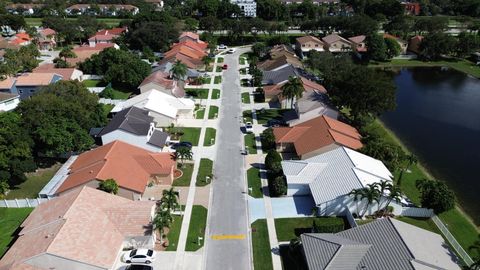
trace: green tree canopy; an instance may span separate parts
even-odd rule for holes
[[[117,183],[114,179],[108,179],[104,181],[100,181],[98,188],[100,190],[104,191],[108,193],[117,194],[118,192],[119,187]]]
[[[433,209],[436,214],[444,212],[454,208],[456,199],[454,193],[445,183],[440,181],[434,180],[421,179],[416,181],[416,187],[420,190],[421,196],[420,198],[422,207]]]
[[[420,44],[420,56],[425,59],[430,60],[436,60],[440,59],[444,55],[448,55],[452,53],[455,49],[457,43],[454,37],[448,35],[442,32],[430,34],[425,37]]]
[[[400,45],[395,39],[391,38],[385,38],[384,40],[386,48],[386,55],[388,59],[390,59],[397,56],[401,53],[401,49]]]
[[[375,33],[366,37],[366,45],[368,49],[367,53],[368,57],[370,60],[383,61],[387,60],[387,48],[385,42],[383,38],[380,34]]]

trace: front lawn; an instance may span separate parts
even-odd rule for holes
[[[183,216],[179,215],[173,215],[173,222],[171,226],[167,235],[169,245],[166,249],[166,251],[176,251],[177,249],[179,236],[181,229],[183,218]]]
[[[216,72],[222,72],[223,70],[222,66],[217,66],[216,68]]]
[[[107,117],[111,111],[114,107],[114,105],[110,104],[102,104],[102,106],[105,117]]]
[[[222,57],[218,57],[217,62],[218,63],[223,63],[224,62],[224,58]]]
[[[301,218],[285,218],[275,219],[275,226],[277,234],[278,241],[289,241],[298,237],[302,234],[312,232],[313,225],[314,221],[321,231],[319,233],[336,233],[342,231],[347,228],[344,219],[339,217],[303,217]]]
[[[205,109],[206,111],[205,107],[201,107],[197,104],[196,106],[195,104],[196,109],[195,114],[195,118],[198,119],[203,119],[205,114]]]
[[[239,70],[239,73],[242,75],[246,75],[247,74],[246,69],[247,68],[243,68]]]
[[[196,99],[208,99],[209,89],[203,88],[194,89],[190,88],[191,89],[185,89],[187,95],[192,97]]]
[[[251,133],[244,136],[245,147],[247,148],[248,146],[248,154],[257,154],[256,144],[255,135],[256,134]]]
[[[34,208],[0,208],[0,259],[8,249],[12,241],[16,237],[15,233],[17,229],[23,222],[33,209]]]
[[[208,115],[208,119],[214,119],[218,117],[218,110],[219,110],[218,106],[217,106],[211,105],[213,106],[210,106]]]
[[[247,111],[243,111],[242,115],[244,119],[244,122],[253,122],[252,118],[252,114],[251,110],[245,110]]]
[[[185,251],[195,251],[204,246],[205,238],[206,223],[208,211],[205,207],[198,205],[193,205],[193,207],[190,222]],[[203,238],[199,243],[199,237]]]
[[[289,109],[266,109],[264,110],[257,110],[256,112],[258,123],[264,125],[262,124],[266,124],[268,121],[269,120],[273,119],[282,120],[283,115],[285,112],[291,110]]]
[[[222,76],[215,76],[214,80],[214,84],[220,84],[222,81]]]
[[[126,90],[119,90],[114,88],[112,89],[113,93],[113,99],[117,99],[124,100],[128,99],[133,92],[134,91]]]
[[[206,130],[204,141],[204,146],[210,146],[215,144],[216,138],[216,129],[208,127]]]
[[[196,182],[196,186],[204,186],[210,183],[212,179],[213,161],[209,159],[203,158],[200,161],[199,170],[197,176]],[[208,183],[207,183],[206,179],[207,175],[210,179]]]
[[[178,169],[182,171],[184,173],[183,174],[180,178],[176,179],[174,179],[172,186],[190,186],[193,170],[193,164],[187,163],[184,164],[180,166],[180,162],[178,168]]]
[[[245,92],[241,94],[242,103],[249,104],[250,102],[250,93],[246,92]]]
[[[260,174],[260,170],[257,168],[253,167],[247,170],[247,177],[248,187],[251,188],[251,193],[249,190],[249,195],[255,198],[263,198],[262,186]]]
[[[244,57],[240,57],[239,60],[240,65],[245,65],[246,63],[246,59]]]
[[[271,249],[269,241],[268,233],[268,229],[266,219],[260,219],[251,224],[251,230],[252,239],[253,257],[254,270],[273,270],[273,266],[271,254]]]
[[[214,99],[219,99],[220,97],[220,90],[218,89],[214,89],[212,90],[212,94],[211,98]]]
[[[183,135],[181,135],[180,141],[183,142],[188,142],[192,143],[193,146],[198,146],[201,129],[202,128],[190,127],[184,127],[186,128],[181,128]]]
[[[49,168],[45,169],[39,169],[39,172],[30,173],[26,174],[28,180],[12,188],[8,194],[4,199],[16,199],[33,198],[37,198],[39,193],[43,188],[51,179],[55,174],[61,166],[61,164],[56,164]]]

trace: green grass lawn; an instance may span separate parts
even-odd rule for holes
[[[104,113],[105,117],[107,117],[110,112],[114,107],[114,105],[110,104],[102,104],[102,106]]]
[[[222,72],[223,71],[222,66],[216,66],[216,72]]]
[[[475,241],[479,239],[478,237],[480,233],[475,227],[472,223],[459,209],[456,208],[440,214],[438,216],[456,239],[458,242],[470,256],[474,256],[478,255],[472,250],[468,248],[472,246]]]
[[[114,27],[118,26],[121,21],[125,19],[115,18],[97,18],[97,21],[105,23],[108,27]],[[41,26],[42,22],[42,18],[34,18],[26,17],[25,20],[28,26]],[[75,21],[78,19],[76,18],[68,18],[66,20],[71,21]]]
[[[278,241],[289,241],[298,237],[303,233],[307,232],[311,232],[311,228],[313,227],[313,223],[315,220],[315,223],[323,228],[323,233],[335,233],[343,230],[346,228],[344,219],[337,217],[304,217],[300,218],[285,218],[275,219],[275,226],[277,234]]]
[[[216,119],[214,118],[218,117],[218,112],[219,108],[220,107],[216,106],[213,105],[209,107],[208,119]]]
[[[220,89],[214,89],[213,88],[212,93],[211,99],[219,99],[220,97]]]
[[[395,218],[399,220],[410,224],[423,229],[439,234],[441,234],[440,230],[438,228],[433,221],[429,218],[422,218],[406,217],[400,216]]]
[[[6,199],[14,199],[33,198],[37,198],[39,193],[42,189],[51,179],[61,166],[61,164],[57,164],[47,169],[41,169],[41,171],[36,173],[28,173],[26,181],[12,188],[5,198]]]
[[[247,111],[243,111],[242,115],[244,119],[244,122],[253,122],[252,118],[252,114],[251,110],[245,110]]]
[[[196,107],[196,111],[194,112],[196,112],[195,116],[197,116],[194,118],[199,119],[203,119],[204,117],[206,108],[204,107],[200,107],[198,104],[194,107]]]
[[[210,146],[215,144],[216,140],[216,129],[208,127],[206,130],[204,141],[204,146]]]
[[[193,164],[187,163],[184,164],[180,166],[180,161],[177,168],[183,172],[183,175],[179,178],[174,180],[172,186],[189,186],[191,181],[193,170]]]
[[[179,236],[183,219],[183,216],[179,215],[173,215],[173,222],[169,231],[167,235],[168,240],[169,244],[167,248],[166,247],[166,251],[176,251],[177,249]]]
[[[208,99],[209,89],[201,88],[197,89],[185,89],[187,95],[188,95],[196,99]]]
[[[180,139],[181,142],[188,142],[192,143],[193,146],[198,146],[201,129],[202,128],[189,127],[180,128],[182,129],[183,134]]]
[[[214,79],[214,84],[220,84],[222,81],[222,76],[215,76]]]
[[[250,93],[246,92],[245,92],[241,94],[242,103],[249,104],[250,104]]]
[[[272,270],[273,268],[271,253],[271,249],[268,236],[268,229],[267,224],[265,219],[260,219],[251,224],[251,228],[253,255],[253,262],[255,270]]]
[[[370,64],[370,66],[375,67],[432,67],[443,66],[452,68],[457,70],[471,75],[475,77],[480,78],[480,66],[475,65],[473,62],[466,60],[454,60],[432,61],[426,62],[418,60],[394,59],[388,62],[382,62]]]
[[[195,251],[204,246],[205,239],[205,235],[206,223],[208,211],[205,207],[198,205],[193,205],[192,213],[190,222],[185,251]],[[198,236],[204,239],[199,242]]]
[[[206,177],[209,176],[210,178],[210,182],[212,179],[213,161],[209,159],[203,158],[200,161],[199,170],[197,176],[196,182],[196,186],[204,186],[210,183],[209,181],[207,184]]]
[[[218,57],[217,63],[223,63],[224,62],[224,58],[222,57]]]
[[[252,189],[251,193],[249,190],[249,195],[255,198],[263,198],[262,186],[261,182],[260,171],[258,168],[253,167],[247,170],[247,177],[248,187]]]
[[[126,90],[120,90],[113,88],[113,99],[120,99],[124,100],[128,99],[133,92],[134,91]]]
[[[241,65],[245,65],[246,64],[246,60],[244,56],[243,58],[242,55],[239,59],[240,66]]]
[[[243,68],[239,70],[239,73],[242,75],[246,75],[247,73],[245,68]]]
[[[17,229],[34,208],[0,208],[0,259],[7,250],[9,245],[15,236],[14,234]]]
[[[251,133],[244,136],[245,146],[248,147],[248,153],[251,154],[257,154],[256,143],[255,138],[255,134]]]
[[[251,80],[247,79],[241,79],[241,86],[244,87],[248,87],[250,86],[249,81]]]
[[[107,85],[100,80],[85,80],[81,82],[87,87],[103,87]]]
[[[282,118],[283,113],[290,110],[291,109],[267,109],[262,112],[263,111],[259,110],[256,111],[258,123],[263,125],[264,124],[265,124],[269,121],[267,120],[276,119],[281,120]]]

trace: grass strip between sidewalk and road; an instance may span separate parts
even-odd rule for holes
[[[195,251],[203,247],[205,240],[205,235],[206,225],[208,210],[204,207],[200,205],[193,205],[188,232],[186,246],[184,251]],[[203,238],[199,243],[199,237]]]
[[[35,208],[0,208],[0,259],[4,254],[8,248],[15,236],[14,234],[19,226],[21,225],[26,218],[31,212]]]
[[[260,219],[251,224],[251,235],[253,251],[253,262],[255,270],[273,270],[273,264],[272,260],[270,242],[269,244],[268,229],[266,219]]]
[[[173,215],[173,222],[169,231],[167,235],[169,245],[166,249],[166,251],[176,251],[177,249],[180,232],[183,219],[183,216],[179,215]]]
[[[222,76],[215,76],[214,80],[214,84],[220,84],[222,81]]]
[[[220,97],[220,90],[218,89],[214,89],[213,88],[212,93],[211,99],[219,99]]]
[[[220,107],[216,106],[213,105],[209,107],[208,119],[214,119],[218,117],[218,112],[219,108]]]
[[[195,118],[196,119],[203,119],[204,117],[206,108],[205,107],[201,107],[198,105],[196,105]]]
[[[250,104],[250,93],[246,92],[245,92],[241,94],[242,103],[246,104]]]
[[[216,129],[208,127],[206,130],[204,141],[204,146],[210,146],[215,144],[216,140]]]
[[[193,170],[194,165],[190,163],[185,163],[177,168],[183,172],[183,175],[179,178],[174,180],[172,186],[190,186]]]
[[[245,147],[248,147],[248,154],[257,154],[256,144],[255,135],[254,133],[251,133],[244,136]]]
[[[260,171],[257,167],[253,167],[247,170],[247,177],[248,187],[251,188],[251,192],[249,189],[249,195],[253,197],[254,198],[263,198],[262,185],[261,180]]]
[[[199,170],[197,176],[196,182],[196,186],[204,186],[210,183],[212,179],[213,164],[212,160],[206,158],[202,158],[200,161]],[[207,175],[210,179],[208,183],[207,183],[206,179]]]
[[[252,111],[250,110],[245,110],[244,112],[243,110],[242,116],[244,119],[244,123],[247,122],[251,122],[251,123],[253,122],[252,117]]]
[[[224,62],[224,58],[222,57],[218,57],[217,62],[218,63],[223,63]]]

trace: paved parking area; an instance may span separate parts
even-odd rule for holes
[[[254,222],[258,219],[266,219],[265,206],[263,199],[264,198],[255,198],[249,197],[248,201],[249,209],[249,219],[250,223]]]
[[[312,196],[293,196],[291,197],[271,198],[271,201],[273,210],[273,214],[274,218],[300,217],[312,215],[312,209],[315,205]]]

